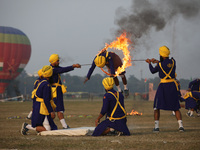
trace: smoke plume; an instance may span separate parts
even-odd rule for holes
[[[148,35],[152,28],[156,31],[158,31],[163,30],[166,26],[168,24],[178,17],[182,16],[184,19],[188,19],[190,21],[196,17],[199,13],[200,7],[200,1],[198,0],[162,0],[164,1],[156,0],[152,1],[148,0],[133,0],[133,3],[130,10],[128,11],[122,8],[118,8],[116,12],[117,20],[116,18],[115,23],[119,28],[117,29],[116,36],[119,36],[124,30],[129,33],[130,33],[131,37],[131,41],[134,41],[134,44],[137,44],[137,41],[143,37],[144,35]]]

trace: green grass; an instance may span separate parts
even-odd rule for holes
[[[171,115],[171,111],[161,111],[160,124],[160,132],[156,134],[152,132],[154,126],[152,102],[146,101],[134,101],[130,99],[126,99],[125,104],[127,112],[129,112],[133,109],[144,115],[140,116],[127,116],[128,121],[127,123],[132,135],[127,137],[123,136],[118,137],[116,136],[103,136],[99,137],[85,136],[76,137],[62,136],[38,136],[35,131],[30,131],[28,136],[22,136],[20,133],[21,126],[23,122],[31,123],[30,121],[25,119],[32,107],[32,102],[5,102],[0,103],[0,149],[49,149],[47,150],[56,149],[78,149],[76,150],[85,149],[118,149],[122,150],[133,149],[167,149],[165,150],[174,149],[179,149],[183,150],[188,149],[196,150],[200,148],[200,117],[193,118],[189,118],[185,115],[187,111],[183,108],[181,109],[185,131],[184,133],[179,133],[178,128],[178,124],[175,117]],[[99,98],[99,100],[90,101],[82,100],[73,100],[65,101],[65,118],[70,127],[90,127],[95,125],[95,120],[101,110],[102,102]],[[61,129],[61,125],[57,117],[55,121],[59,129]],[[14,116],[18,116],[18,118],[14,118]]]

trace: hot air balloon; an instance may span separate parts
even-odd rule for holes
[[[5,90],[9,83],[13,80],[21,73],[28,62],[30,58],[31,54],[31,46],[30,42],[28,38],[23,32],[18,29],[11,27],[0,26],[0,94],[4,93]]]

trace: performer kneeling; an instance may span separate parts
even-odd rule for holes
[[[114,84],[114,79],[110,77],[108,77],[103,79],[102,83],[105,89],[106,93],[103,98],[103,105],[100,113],[98,117],[95,121],[96,127],[93,133],[93,136],[97,136],[104,135],[108,134],[113,129],[119,132],[119,134],[126,135],[130,135],[129,129],[128,128],[126,124],[127,121],[126,116],[126,112],[124,106],[124,97],[122,93],[114,90],[113,87],[115,83]],[[100,124],[100,120],[106,113],[107,117],[104,121],[103,120]]]
[[[51,66],[44,66],[42,69],[42,73],[43,79],[41,79],[37,86],[34,96],[33,101],[33,112],[31,120],[31,125],[24,123],[22,125],[21,134],[23,135],[27,135],[28,130],[33,130],[38,132],[52,130],[56,130],[57,128],[57,127],[53,120],[55,118],[55,114],[54,111],[56,106],[53,101],[51,97],[51,87],[49,83],[49,79],[52,75],[53,74],[53,70]]]

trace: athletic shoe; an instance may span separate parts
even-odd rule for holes
[[[173,110],[171,116],[175,116],[175,112]]]
[[[27,135],[27,133],[29,129],[25,127],[28,125],[28,124],[24,122],[22,125],[21,132],[22,135]]]
[[[187,116],[191,118],[195,118],[195,117],[192,113],[192,116],[190,113],[186,113]]]
[[[159,128],[154,128],[153,131],[154,133],[158,133],[159,132]]]
[[[195,116],[193,114],[188,117],[192,118],[195,118]]]
[[[129,95],[129,89],[125,89],[124,91],[125,97],[128,97]]]
[[[190,117],[190,113],[188,112],[187,111],[186,116]]]
[[[68,124],[66,128],[64,126],[63,129],[70,129],[70,126],[69,128]]]
[[[179,130],[179,132],[184,132],[185,131],[183,127],[180,127]]]

